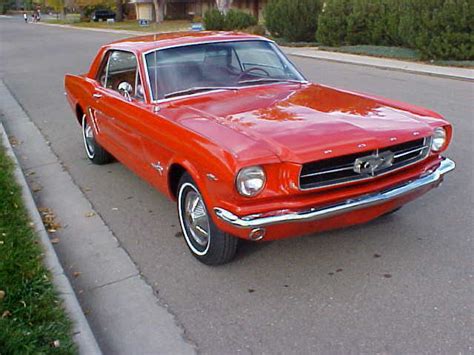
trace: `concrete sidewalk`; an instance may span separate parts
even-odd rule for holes
[[[21,187],[23,201],[33,224],[35,231],[39,238],[43,251],[43,257],[45,266],[51,273],[55,289],[61,298],[66,311],[73,324],[73,339],[77,346],[80,354],[95,355],[103,354],[100,349],[81,308],[79,302],[54,250],[35,203],[30,189],[27,183],[1,121],[0,122],[0,134],[1,142],[5,148],[8,155],[14,163],[14,173],[16,181]],[[3,99],[0,103],[0,117],[5,109]],[[13,110],[9,110],[11,115]],[[17,111],[20,115],[22,111]],[[16,116],[9,116],[13,118]]]
[[[474,69],[432,65],[416,62],[412,62],[393,59],[368,56],[325,51],[310,47],[304,48],[283,47],[285,53],[290,55],[320,60],[338,62],[364,66],[374,67],[384,69],[401,71],[419,74],[428,75],[463,80],[474,81]]]
[[[28,179],[29,186],[34,186],[36,204],[40,207],[50,208],[55,214],[62,227],[54,234],[59,241],[49,253],[56,252],[86,314],[93,332],[103,352],[109,354],[195,354],[195,347],[185,340],[184,330],[177,323],[173,315],[160,302],[154,294],[152,289],[141,276],[137,267],[76,184],[51,149],[41,133],[11,94],[7,87],[0,80],[0,109],[2,113],[2,122],[8,135],[14,137],[18,143],[14,149],[22,169]],[[80,353],[93,355],[95,352],[83,347]]]

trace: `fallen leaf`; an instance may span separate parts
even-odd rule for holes
[[[4,290],[0,290],[0,301],[4,299],[6,294]]]
[[[2,318],[6,318],[11,316],[12,315],[10,311],[8,310],[4,311],[2,314]]]
[[[92,217],[96,215],[94,212],[89,212],[85,214],[85,217],[89,217],[88,218]]]
[[[73,276],[76,278],[80,276],[81,274],[82,273],[78,271],[74,271],[76,272],[73,272]]]
[[[60,241],[60,239],[58,238],[53,238],[52,240],[51,238],[51,243],[54,244],[58,244]]]
[[[9,137],[10,145],[11,143],[12,147],[16,147],[14,146],[18,145],[22,143],[15,138],[17,137],[11,136]]]
[[[42,190],[42,187],[37,186],[37,187],[32,188],[32,190],[34,193],[38,192]]]
[[[43,208],[38,209],[41,215],[43,223],[47,231],[51,233],[55,233],[61,226],[55,219],[56,217],[52,210],[48,208]]]

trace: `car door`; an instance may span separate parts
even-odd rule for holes
[[[91,109],[99,136],[99,141],[103,141],[106,148],[111,147],[111,153],[132,167],[138,168],[144,164],[141,141],[137,129],[140,119],[143,115],[145,106],[140,73],[135,53],[119,50],[111,50],[105,56],[104,63],[99,71],[97,78],[93,96],[94,101]],[[129,86],[130,91],[120,90],[121,85]]]

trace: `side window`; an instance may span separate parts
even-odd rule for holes
[[[132,88],[131,96],[141,100],[144,98],[143,91],[143,87],[141,83],[136,57],[133,53],[122,51],[110,51],[104,59],[106,63],[101,69],[98,78],[100,85],[104,87],[118,92],[118,88],[121,83],[125,82],[130,84]]]

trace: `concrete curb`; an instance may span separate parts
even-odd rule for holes
[[[110,229],[72,178],[67,169],[54,153],[43,135],[0,79],[0,108],[3,112],[2,122],[7,133],[16,138],[19,144],[14,148],[22,170],[29,174],[28,181],[32,186],[40,186],[39,191],[34,193],[37,202],[55,212],[57,220],[62,226],[54,235],[60,240],[49,253],[55,252],[62,263],[62,269],[53,270],[63,275],[65,280],[67,275],[84,310],[87,310],[87,318],[97,342],[104,353],[118,354],[196,354],[196,348],[186,336],[185,330],[166,306],[157,298],[152,289],[141,276],[140,271]],[[94,352],[84,350],[82,354],[94,354]]]
[[[284,47],[285,53],[294,56],[318,60],[336,62],[369,67],[373,67],[381,69],[398,71],[453,79],[457,80],[474,81],[474,70],[466,68],[448,67],[399,60],[387,58],[383,58],[335,52],[324,51],[313,48],[297,49],[289,47]]]
[[[35,230],[39,237],[44,250],[44,262],[46,266],[50,271],[53,277],[53,283],[63,301],[66,310],[73,323],[73,339],[78,346],[80,354],[97,355],[103,354],[102,353],[92,332],[88,322],[79,304],[79,302],[67,277],[60,263],[46,231],[28,185],[1,121],[0,122],[0,134],[3,145],[6,149],[7,155],[14,161],[14,174],[17,182],[21,187],[23,200],[34,225]]]
[[[122,30],[106,29],[97,28],[81,27],[63,24],[55,24],[40,22],[36,22],[38,23],[34,23],[34,25],[38,25],[54,27],[65,28],[73,30],[80,30],[98,32],[103,32],[120,34],[135,35],[153,34],[153,32],[137,31]]]

